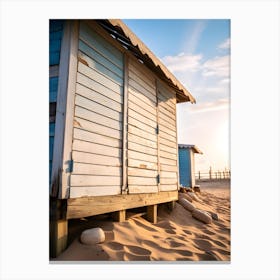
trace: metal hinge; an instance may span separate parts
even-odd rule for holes
[[[159,134],[159,125],[157,123],[156,130],[156,134]]]
[[[68,173],[72,173],[73,171],[73,164],[74,164],[73,160],[69,160],[69,166],[67,171]]]
[[[157,178],[157,184],[160,184],[160,175],[158,173]]]

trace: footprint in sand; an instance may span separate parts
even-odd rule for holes
[[[136,255],[141,256],[149,256],[151,253],[151,251],[146,249],[142,247],[130,245],[126,245],[124,248],[126,252]]]
[[[215,240],[212,240],[212,242],[221,247],[226,248],[227,246],[223,243],[219,241]]]
[[[172,229],[165,229],[165,232],[169,234],[177,234],[175,233],[177,232]]]
[[[112,241],[114,242],[109,242],[105,245],[110,249],[116,251],[118,251],[123,250],[124,246],[120,243],[116,242]]]
[[[177,242],[173,240],[167,240],[167,242],[171,247],[172,248],[176,248],[182,246],[184,246],[184,243]]]
[[[211,235],[215,235],[216,233],[207,229],[203,231],[206,232],[204,233]]]
[[[183,230],[183,232],[189,235],[193,235],[193,233],[191,231],[187,230]]]
[[[194,243],[198,246],[195,246],[200,249],[206,250],[210,250],[208,249],[212,248],[212,243],[210,241],[202,239],[196,239],[195,241],[194,239]]]
[[[149,261],[152,252],[151,251],[138,246],[126,245],[124,248],[125,252],[123,257],[125,261]]]
[[[198,260],[201,261],[216,261],[221,259],[215,254],[211,251],[206,251],[206,252],[202,254],[198,253],[195,254],[198,256]]]

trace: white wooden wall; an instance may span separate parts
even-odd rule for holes
[[[145,193],[158,192],[158,183],[157,179],[158,173],[158,150],[157,135],[156,131],[157,127],[157,110],[156,106],[157,102],[156,91],[155,78],[149,76],[149,75],[143,66],[132,59],[130,59],[128,65],[128,185],[129,193]]]
[[[165,87],[162,83],[158,83],[158,110],[159,132],[159,150],[160,172],[160,191],[166,191],[177,190],[178,186],[178,162],[177,145],[176,112],[176,98],[175,93],[169,88]]]
[[[122,137],[123,83],[123,54],[99,36],[85,23],[81,22],[79,34],[78,64],[74,116],[73,141],[72,151],[73,167],[73,171],[71,175],[71,182],[70,197],[111,195],[120,194],[122,182]]]
[[[124,54],[103,38],[82,20],[80,23],[78,49],[78,58],[73,128],[73,138],[72,149],[73,169],[70,180],[70,198],[86,196],[100,196],[121,194],[122,186],[127,181],[129,194],[142,193],[155,193],[161,191],[168,191],[177,190],[178,184],[177,138],[176,129],[176,96],[174,91],[158,80],[156,76],[136,59],[128,55],[126,66],[126,75],[124,75]],[[127,143],[125,154],[126,164],[123,170],[123,136]],[[127,95],[127,105],[124,106],[124,91]],[[124,130],[123,120],[128,123]],[[123,112],[125,107],[128,112]]]

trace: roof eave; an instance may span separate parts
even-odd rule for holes
[[[134,47],[136,47],[142,55],[145,61],[147,57],[152,63],[155,69],[159,69],[165,79],[164,79],[176,92],[176,97],[177,103],[186,102],[196,103],[195,98],[191,94],[181,83],[152,52],[124,23],[121,19],[107,19],[106,21],[116,28],[121,31]],[[102,25],[102,21],[104,24],[104,19],[99,21]]]

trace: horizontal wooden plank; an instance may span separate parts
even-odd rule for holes
[[[178,172],[178,165],[175,166],[163,164],[160,162],[160,170],[161,172],[165,171],[172,172]]]
[[[135,168],[128,167],[128,176],[130,176],[145,177],[156,178],[158,174],[158,172],[154,170],[150,170]]]
[[[157,187],[157,178],[141,177],[128,176],[128,183],[129,187],[131,185],[150,186],[156,185]]]
[[[74,186],[120,186],[122,180],[120,176],[104,176],[84,175],[77,175],[73,174],[75,175],[71,175],[70,181],[71,187]]]
[[[80,187],[75,188],[76,187],[70,188],[70,196],[71,198],[67,200],[67,219],[79,218],[101,214],[122,210],[163,203],[178,200],[178,191],[164,192],[157,192],[157,187],[153,186],[154,193],[149,193],[149,189],[146,189],[147,193],[137,194],[132,194],[133,190],[129,191],[129,195],[107,195],[101,196],[91,195],[90,189],[97,189],[97,187],[91,188],[87,188],[84,190]],[[80,190],[79,194],[72,190],[75,189]],[[101,190],[105,191],[106,187],[101,187]],[[82,195],[82,191],[84,191],[84,197],[78,197]],[[77,194],[77,198],[72,198],[74,194]],[[140,188],[141,191],[145,188]],[[88,196],[85,196],[86,191]],[[152,188],[147,186],[146,188]]]
[[[164,85],[161,81],[159,84],[158,82],[158,90],[162,96],[163,96],[174,103],[176,103],[176,96],[175,91],[165,84]]]
[[[172,113],[164,108],[162,105],[162,103],[159,103],[158,107],[160,112],[169,118],[169,119],[176,120],[176,114],[174,113]]]
[[[58,77],[59,75],[59,65],[53,65],[55,66],[50,66],[49,69],[49,78]]]
[[[175,137],[168,134],[163,131],[159,131],[159,135],[160,139],[165,139],[172,142],[176,143],[177,142]]]
[[[70,198],[77,198],[89,196],[93,196],[97,197],[98,196],[117,195],[121,193],[121,187],[119,186],[98,186],[93,187],[70,187]],[[73,206],[72,208],[73,212],[68,208],[67,209],[67,216],[72,218],[79,217],[79,213]],[[82,214],[84,215],[80,217],[85,217],[88,215]],[[91,211],[91,215],[95,212]],[[72,213],[74,212],[76,212],[76,213]],[[99,210],[94,210],[97,211]]]
[[[81,128],[86,130],[92,132],[102,135],[107,136],[118,139],[122,139],[122,132],[118,130],[113,129],[108,127],[104,127],[103,125],[98,124],[82,119],[78,117],[75,117],[74,120],[74,127]]]
[[[100,155],[105,155],[115,157],[122,157],[122,149],[113,147],[106,146],[89,142],[78,140],[74,140],[72,149],[76,151],[87,152]]]
[[[130,185],[129,188],[129,194],[141,194],[154,193],[158,193],[158,186],[151,186],[135,185]]]
[[[177,184],[177,178],[164,178],[160,177],[160,184],[163,185],[168,185]]]
[[[176,184],[174,185],[160,185],[160,190],[161,192],[174,191],[176,190],[177,192],[178,188],[178,185]]]
[[[138,128],[148,133],[152,134],[156,134],[156,128],[154,128],[150,126],[149,126],[144,123],[133,118],[129,116],[128,117],[128,124]]]
[[[158,94],[157,94],[159,102],[164,102],[165,104],[171,108],[176,108],[176,101],[175,97],[169,98],[166,97],[162,95],[160,91],[158,91]]]
[[[57,65],[59,64],[60,60],[60,49],[59,51],[51,52],[49,54],[49,64],[50,66]]]
[[[120,77],[105,67],[101,64],[97,62],[96,61],[85,54],[83,52],[79,51],[78,54],[78,61],[88,67],[105,77],[107,79],[118,85],[123,86],[123,78]]]
[[[155,155],[155,157],[158,153],[156,148],[153,148],[141,145],[142,144],[133,143],[135,142],[128,141],[128,148],[129,150],[133,150],[139,152],[150,155]]]
[[[148,147],[157,149],[157,142],[151,141],[135,135],[130,133],[128,133],[128,143],[131,142],[132,142]]]
[[[101,94],[108,97],[109,98],[118,102],[121,103],[123,102],[123,93],[120,94],[113,91],[96,81],[95,81],[84,75],[78,72],[77,75],[77,82],[87,87],[88,88],[92,89],[92,90]]]
[[[79,40],[79,50],[81,51],[89,57],[90,57],[100,64],[107,68],[108,69],[115,74],[122,78],[123,78],[123,69],[119,67],[112,63],[112,62],[92,48],[85,43],[83,41]]]
[[[122,123],[118,121],[106,117],[91,111],[83,108],[79,106],[75,106],[75,116],[84,119],[97,123],[101,125],[115,129],[121,131],[122,129]]]
[[[150,84],[150,86],[156,85],[155,84],[155,78],[154,73],[138,61],[139,60],[134,59],[130,59],[129,62],[128,68],[129,70],[134,72],[139,77],[143,80]]]
[[[113,119],[117,121],[122,122],[122,113],[107,107],[101,104],[97,103],[93,101],[83,97],[79,95],[76,95],[75,102],[75,104],[99,114],[109,118]]]
[[[88,99],[105,106],[110,108],[118,112],[122,112],[122,103],[114,100],[109,97],[105,96],[86,87],[78,83],[76,85],[76,93]]]
[[[55,123],[49,123],[49,136],[54,136],[55,134]]]
[[[177,178],[177,172],[172,171],[174,172],[164,171],[160,171],[160,177],[163,178]]]
[[[128,100],[132,101],[133,103],[138,105],[139,106],[143,109],[150,113],[151,113],[156,116],[157,112],[156,106],[152,104],[149,104],[142,100],[143,99],[138,98],[139,94],[137,95],[133,95],[135,94],[131,91],[129,91],[128,96]]]
[[[174,134],[178,133],[176,131],[176,122],[174,121],[169,122],[165,120],[164,120],[161,118],[158,119],[159,126],[163,126],[163,127],[168,129],[174,132],[176,133]]]
[[[87,163],[99,165],[114,166],[118,167],[122,166],[122,161],[121,159],[117,157],[113,157],[101,155],[97,155],[83,152],[75,151],[73,151],[72,156],[75,165],[76,162],[83,163]]]
[[[153,163],[157,163],[157,156],[156,156],[145,154],[138,152],[130,150],[128,150],[128,158],[133,159],[142,160]]]
[[[167,139],[176,141],[177,134],[176,131],[170,129],[163,125],[160,125],[159,123],[159,133],[160,131],[163,135],[166,134],[168,134],[166,135],[171,137],[164,137]]]
[[[156,89],[155,84],[153,84],[147,79],[141,79],[144,77],[140,74],[139,76],[139,71],[134,71],[131,69],[129,69],[128,74],[129,79],[133,80],[135,82],[140,86],[144,88],[145,88],[145,90],[149,92],[153,95],[155,95]]]
[[[102,144],[108,146],[119,148],[123,147],[122,146],[122,141],[118,139],[105,136],[90,132],[82,129],[74,128],[74,139],[77,139],[86,141],[98,144]]]
[[[130,100],[128,100],[128,108],[147,118],[155,122],[157,121],[157,116],[143,109],[137,104],[133,102]],[[131,113],[132,115],[132,112]]]
[[[159,145],[160,151],[170,152],[169,153],[177,154],[177,149],[176,147],[172,148],[168,146],[161,144]]]
[[[150,106],[155,107],[157,106],[156,97],[152,95],[149,94],[148,96],[146,93],[146,95],[136,90],[130,86],[129,88],[128,86],[129,93],[134,95],[136,97],[141,100],[145,103]]]
[[[176,127],[176,120],[170,118],[164,114],[159,110],[158,113],[159,119],[159,123],[166,124],[164,123],[168,123],[174,127]]]
[[[174,115],[176,114],[176,106],[174,103],[174,106],[170,107],[172,106],[169,106],[167,102],[164,102],[159,99],[158,98],[159,102],[158,103],[159,107],[162,107],[163,108],[167,111]]]
[[[160,162],[161,164],[165,164],[170,165],[177,166],[177,160],[169,159],[162,157],[160,157]]]
[[[135,135],[151,141],[156,142],[157,142],[157,135],[155,134],[149,133],[142,130],[131,125],[128,125],[128,132]]]
[[[86,24],[82,22],[81,21],[80,30],[80,38],[92,48],[99,52],[101,54],[113,63],[122,69],[123,67],[123,57],[122,53],[112,46],[111,46],[109,42],[108,42],[100,36],[94,31]]]
[[[135,91],[136,92],[140,92],[138,93],[142,94],[153,101],[154,101],[154,96],[156,99],[156,92],[152,92],[148,91],[143,87],[141,87],[138,83],[137,84],[134,80],[130,79],[128,81],[128,88],[131,92]]]
[[[134,167],[144,169],[157,170],[158,168],[158,167],[157,163],[150,162],[142,160],[132,159],[133,158],[128,158],[128,166],[130,167]]]
[[[50,78],[49,79],[49,102],[56,102],[57,98],[58,82],[58,77],[52,77]]]
[[[128,117],[131,117],[153,128],[154,129],[156,129],[157,125],[156,121],[154,120],[152,120],[138,113],[130,108],[128,108]]]
[[[100,165],[86,164],[82,163],[74,162],[73,166],[73,170],[72,174],[89,175],[97,175],[115,176],[120,177],[122,174],[122,168],[120,167],[104,166]]]
[[[80,62],[78,62],[78,72],[79,72],[93,80],[103,85],[109,89],[119,94],[122,94],[123,90],[123,86],[119,85],[113,81],[109,79],[101,73],[97,72],[96,70],[92,69],[89,67]]]
[[[177,152],[176,154],[167,152],[165,151],[160,151],[159,153],[160,157],[164,157],[164,158],[177,160]]]
[[[169,146],[169,147],[177,149],[177,142],[175,141],[170,141],[165,139],[161,137],[159,137],[159,142],[161,147],[161,145]]]

